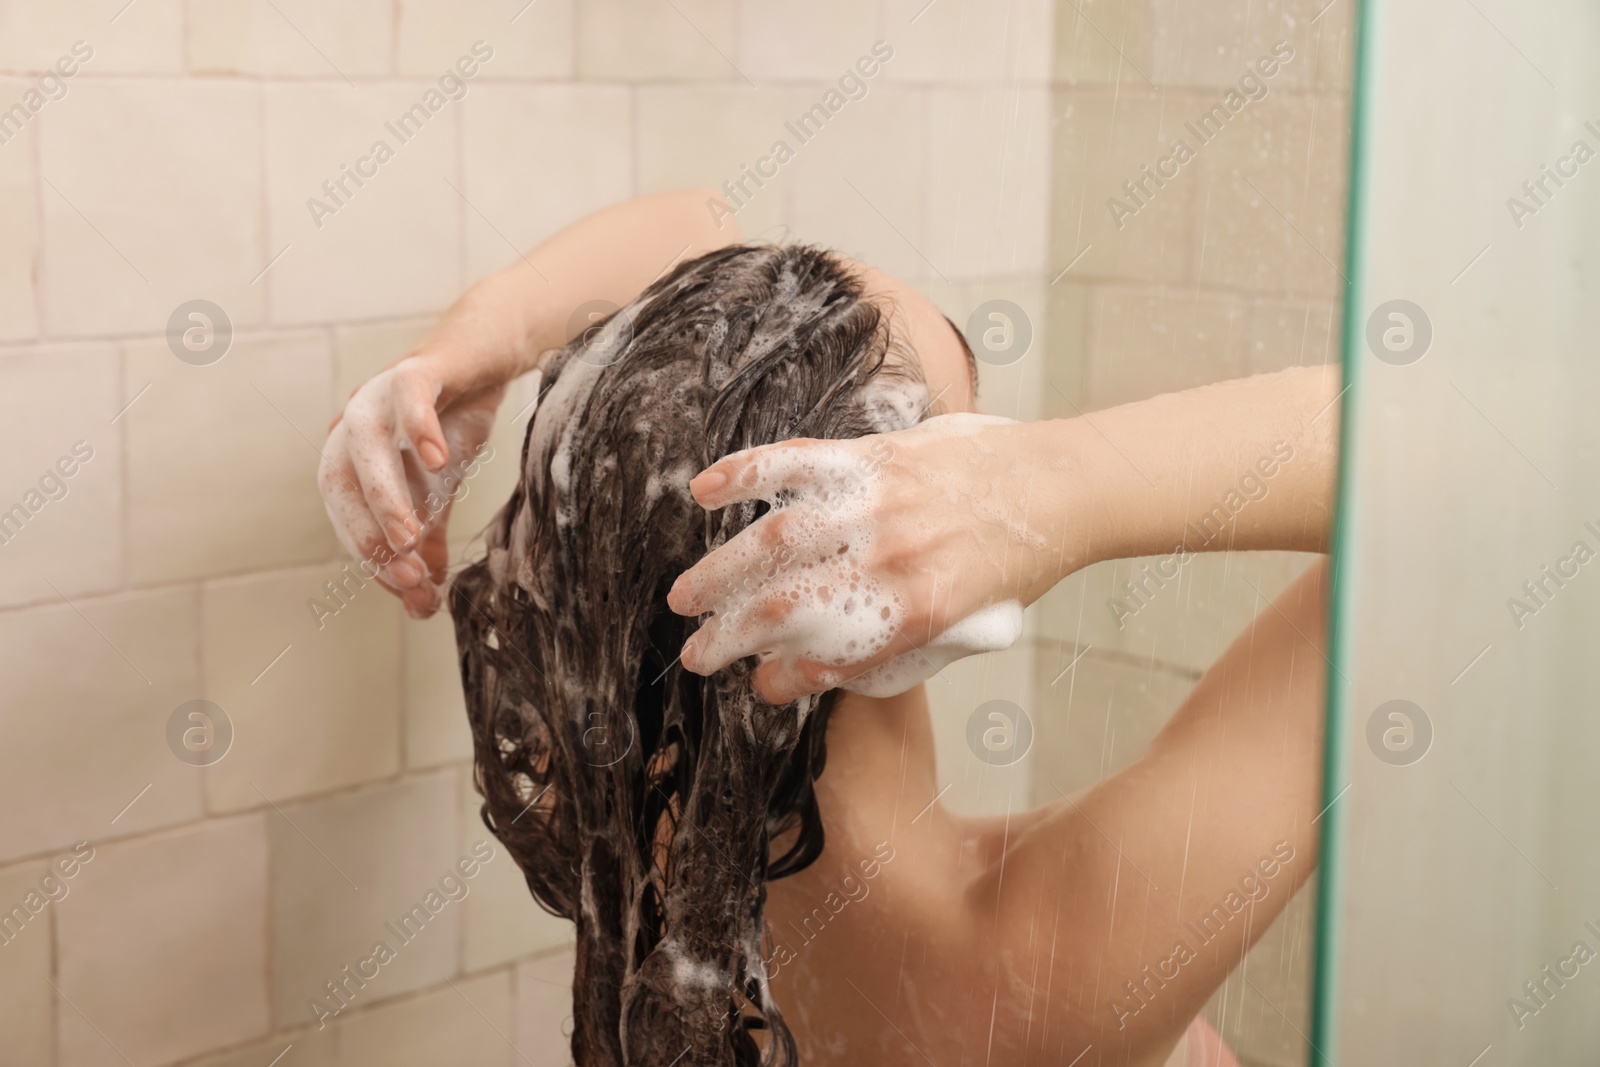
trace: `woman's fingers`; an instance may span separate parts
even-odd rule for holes
[[[406,443],[399,431],[393,395],[397,372],[390,369],[366,384],[346,410],[346,418],[330,439],[330,445],[345,454],[359,484],[368,509],[391,549],[398,554],[412,549],[424,531],[413,510],[413,497],[401,447]]]
[[[384,570],[391,583],[404,590],[424,579],[427,571],[411,546],[419,529],[409,507],[411,498],[399,452],[386,441],[388,435],[376,429],[370,413],[361,410],[337,425],[326,443],[318,477],[326,507],[343,544],[356,557]]]
[[[713,611],[722,612],[726,606],[754,593],[792,561],[796,548],[785,538],[794,517],[784,510],[769,513],[699,561],[694,567],[680,575],[668,593],[668,605],[675,613],[691,616]]]
[[[353,465],[369,511],[391,548],[397,554],[410,553],[425,531],[412,511],[411,496],[401,454],[391,446],[385,449],[369,441],[357,451]],[[423,574],[417,573],[412,580],[420,580]]]
[[[361,384],[331,426],[318,476],[327,512],[344,547],[363,564],[363,574],[376,573],[381,585],[398,596],[411,616],[424,619],[440,608],[448,561],[445,527],[449,506],[468,475],[463,473],[487,437],[503,387],[488,384],[469,395],[458,396],[440,413],[441,377],[424,358],[410,356]]]
[[[863,538],[858,526],[869,504],[872,465],[860,441],[823,441],[799,439],[733,454],[709,468],[691,483],[691,491],[702,505],[712,510],[755,498],[781,505],[679,576],[667,598],[672,610],[685,615],[713,614],[685,646],[682,659],[688,669],[707,675],[745,656],[772,654],[759,675],[771,696],[822,691],[843,675],[817,662],[797,659],[796,639],[804,647],[852,647],[854,642],[830,632],[837,628],[832,620],[811,623],[805,634],[791,633],[790,619],[802,599],[817,599],[823,604],[837,604],[843,613],[874,611],[870,594],[856,607],[857,571],[843,556]]]
[[[432,472],[438,472],[448,461],[449,451],[445,435],[441,427],[437,409],[439,387],[430,377],[410,372],[402,365],[394,370],[393,403],[394,417],[402,440],[412,446],[425,467]]]
[[[892,658],[935,641],[948,627],[986,605],[1034,588],[1034,571],[1047,543],[1013,520],[1013,501],[1025,498],[1038,473],[1024,463],[1026,442],[1006,422],[945,415],[946,422],[845,441],[792,441],[733,454],[709,468],[690,484],[694,497],[710,510],[754,498],[772,501],[776,510],[680,575],[668,597],[673,611],[711,616],[685,646],[683,662],[689,669],[708,675],[745,656],[763,657],[752,682],[763,697],[776,703],[843,686]],[[898,684],[918,671],[897,669],[861,682],[870,691]],[[973,641],[990,641],[980,626]]]
[[[849,687],[851,682],[912,647],[909,641],[899,640],[863,662],[844,668],[797,656],[773,655],[761,664],[753,674],[752,684],[758,695],[768,703],[782,704],[837,688]]]
[[[683,664],[692,671],[706,676],[744,657],[772,651],[782,644],[782,629],[794,611],[795,601],[786,593],[759,593],[728,613],[713,616],[686,642],[683,653]]]
[[[411,617],[418,619],[427,619],[437,611],[441,602],[440,592],[438,587],[429,582],[423,582],[410,588],[397,591],[404,608]]]
[[[318,470],[318,480],[325,507],[339,540],[350,554],[359,560],[376,559],[380,549],[387,545],[368,508],[354,469],[343,454],[337,432],[330,437]]]
[[[822,451],[835,443],[799,438],[730,454],[697,475],[690,483],[690,489],[697,502],[708,510],[716,510],[732,504],[754,499],[774,501],[782,490],[816,485],[816,465]]]
[[[386,584],[396,591],[411,586],[424,575],[425,569],[414,553],[396,554],[376,524],[357,481],[354,470],[333,460],[335,450],[331,449],[319,469],[319,481],[327,513],[343,546],[356,559],[381,572]]]
[[[752,683],[757,695],[766,702],[777,705],[791,702],[805,696],[823,692],[839,686],[844,677],[839,670],[807,660],[772,656],[754,672]]]
[[[711,553],[678,578],[669,594],[668,605],[679,614],[691,615],[720,610],[729,600],[753,592],[790,567],[801,554],[799,523],[814,531],[827,526],[831,518],[843,518],[850,499],[860,494],[865,483],[854,443],[798,439],[732,454],[708,468],[689,483],[692,494],[709,511],[753,499],[777,502],[807,491],[815,497],[804,505],[771,513]]]
[[[414,618],[424,619],[433,615],[441,606],[442,598],[441,593],[448,578],[448,546],[445,524],[449,508],[449,503],[429,529],[417,551],[421,562],[427,569],[427,579],[404,591],[402,598],[405,609]]]

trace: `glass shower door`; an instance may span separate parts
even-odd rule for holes
[[[1543,1065],[1592,1062],[1600,1044],[1600,540],[1600,366],[1595,341],[1600,275],[1600,6],[1577,0],[1368,0],[1362,15],[1345,335],[1346,402],[1316,1002],[1310,1063],[1352,1065]]]

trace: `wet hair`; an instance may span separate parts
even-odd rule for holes
[[[687,493],[692,475],[732,451],[796,437],[847,438],[906,427],[924,415],[927,393],[914,360],[892,359],[887,319],[840,259],[816,247],[728,247],[682,265],[608,320],[555,355],[524,444],[519,484],[485,532],[486,557],[458,574],[450,595],[485,823],[519,864],[537,901],[577,925],[572,1048],[577,1064],[651,1067],[798,1063],[795,1044],[769,991],[762,961],[766,883],[810,865],[825,843],[813,785],[824,769],[826,727],[835,693],[774,707],[754,695],[751,658],[705,678],[683,670],[676,657],[697,623],[670,612],[665,597],[676,576],[766,512],[758,501],[707,513]]]

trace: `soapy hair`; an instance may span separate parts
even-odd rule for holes
[[[838,258],[817,248],[728,247],[682,265],[604,323],[555,354],[525,442],[519,484],[485,533],[487,557],[459,573],[450,594],[485,823],[519,864],[537,901],[577,926],[571,1050],[579,1066],[688,1067],[797,1064],[796,1047],[768,987],[762,961],[766,883],[806,868],[824,848],[814,783],[824,768],[826,727],[835,693],[773,707],[754,695],[749,659],[704,678],[684,670],[676,657],[697,623],[670,612],[665,597],[677,576],[767,511],[759,501],[707,513],[687,493],[692,475],[732,451],[797,437],[846,438],[904,428],[921,418],[927,396],[914,360],[885,360],[891,345],[886,319]]]

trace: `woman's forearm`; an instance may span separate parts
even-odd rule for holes
[[[540,366],[546,353],[565,344],[594,319],[578,312],[591,302],[619,306],[629,302],[672,265],[741,240],[737,224],[725,216],[720,228],[705,205],[715,195],[704,190],[684,190],[634,198],[584,217],[536,246],[503,270],[478,282],[453,304],[409,354],[440,362],[446,386],[441,402],[448,403],[452,393],[492,388]],[[600,304],[591,311],[604,314]]]
[[[1072,419],[1022,423],[953,414],[868,440],[783,442],[725,457],[690,482],[697,502],[713,511],[749,499],[801,501],[769,515],[681,575],[668,598],[674,612],[736,617],[736,624],[704,626],[684,647],[681,660],[688,669],[708,674],[745,655],[781,647],[778,628],[793,609],[775,579],[799,568],[794,562],[857,552],[857,565],[901,606],[892,638],[876,644],[856,662],[826,662],[794,654],[770,656],[755,675],[759,692],[774,703],[826,689],[926,642],[982,609],[1006,600],[1032,604],[1069,574],[1100,560],[1224,549],[1323,550],[1328,540],[1333,490],[1338,387],[1334,368],[1303,368],[1187,390]],[[853,471],[861,505],[840,507],[818,493],[817,471]],[[863,511],[871,536],[862,536]]]
[[[1061,576],[1090,562],[1183,551],[1248,550],[1325,551],[1329,540],[1336,469],[1339,375],[1336,365],[1298,368],[1167,394],[1072,419],[1031,425],[1040,460],[1066,487],[1059,504],[1066,512],[1058,528],[1068,532]]]

